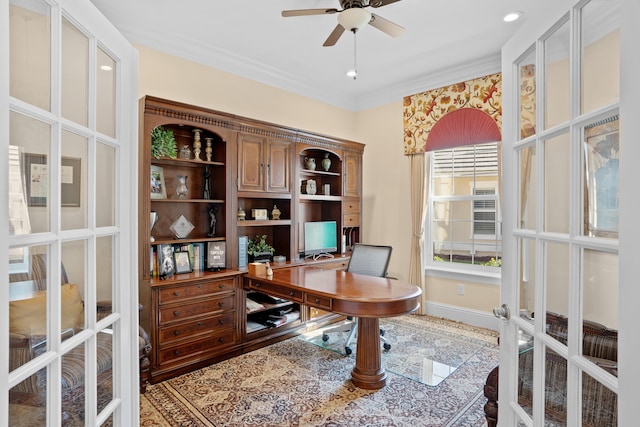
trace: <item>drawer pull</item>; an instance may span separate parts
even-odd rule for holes
[[[178,350],[174,350],[174,355],[178,356],[180,353]]]
[[[178,312],[177,310],[173,312],[174,316],[179,316],[179,310]]]
[[[200,289],[202,289],[202,284],[199,284],[198,287]]]
[[[255,287],[258,288],[260,287],[260,283],[255,283]]]
[[[224,307],[225,303],[222,301],[218,303],[219,308],[220,307]]]
[[[181,294],[177,291],[174,291],[174,296],[176,296],[176,297],[180,295]]]
[[[225,287],[225,285],[224,284],[220,284],[219,287],[219,289],[224,289]]]
[[[219,322],[220,325],[224,325],[225,323],[226,322],[222,319],[220,319]]]
[[[176,331],[175,329],[174,334],[176,336],[180,335],[180,333],[177,329]]]
[[[224,343],[225,341],[226,340],[222,337],[221,337],[217,340],[221,343]]]
[[[320,300],[317,298],[315,298],[315,303],[318,304],[320,303]]]
[[[289,296],[293,297],[295,294],[293,291],[290,291]]]
[[[203,325],[202,321],[199,321],[198,324],[198,326],[202,326]]]

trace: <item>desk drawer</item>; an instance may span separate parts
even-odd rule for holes
[[[304,303],[314,307],[331,311],[332,305],[332,299],[328,297],[317,296],[310,294],[304,293]]]
[[[158,363],[163,364],[173,362],[181,359],[196,358],[203,353],[208,353],[216,351],[220,348],[235,344],[235,331],[227,329],[207,338],[178,345],[158,351]]]
[[[347,214],[352,213],[356,213],[360,212],[360,206],[358,202],[356,201],[351,200],[349,201],[345,201],[343,204],[343,213]]]
[[[212,299],[190,304],[185,304],[168,308],[160,309],[159,322],[163,323],[180,320],[195,316],[206,314],[232,310],[234,306],[235,295]]]
[[[183,300],[193,298],[201,297],[217,293],[228,291],[233,291],[235,287],[233,279],[224,279],[226,280],[221,280],[194,284],[159,290],[159,304],[164,304]]]
[[[303,296],[302,291],[290,289],[282,286],[270,283],[260,282],[251,279],[249,282],[249,289],[279,297],[284,298],[290,301],[302,302]]]
[[[211,317],[196,321],[181,323],[172,326],[159,328],[159,346],[176,341],[211,332],[221,330],[227,328],[234,328],[235,312],[231,312],[222,315]]]
[[[344,214],[343,217],[343,227],[355,227],[360,225],[359,222],[359,214]]]

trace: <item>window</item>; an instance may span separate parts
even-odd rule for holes
[[[432,151],[430,168],[431,174],[428,196],[429,207],[426,228],[430,243],[426,250],[426,266],[437,267],[446,266],[465,269],[485,270],[489,267],[499,267],[501,263],[501,226],[499,206],[498,143],[486,143],[441,150]]]

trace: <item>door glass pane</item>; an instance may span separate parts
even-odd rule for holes
[[[10,28],[10,95],[49,112],[51,103],[51,39],[50,7],[44,0],[11,0],[9,24]]]
[[[9,398],[8,421],[9,426],[46,426],[46,368],[43,368],[9,390]]]
[[[116,81],[115,77],[116,73],[116,62],[102,49],[98,47],[97,62],[97,71],[96,69],[97,80],[96,127],[97,131],[109,136],[115,138],[115,119],[116,89],[115,87]]]
[[[97,321],[103,318],[114,312],[112,307],[114,284],[114,273],[116,270],[114,251],[115,246],[114,237],[108,236],[96,238],[96,290],[97,312]]]
[[[63,230],[67,230],[87,228],[88,224],[87,181],[88,167],[87,169],[88,147],[88,142],[87,138],[63,129],[62,137],[61,180],[61,203],[62,207],[61,224]]]
[[[520,187],[518,193],[519,200],[517,205],[519,222],[518,227],[524,229],[536,230],[536,223],[537,190],[537,171],[536,150],[535,146],[528,146],[518,151],[519,159],[519,166],[518,170]]]
[[[617,340],[618,318],[618,254],[586,249],[583,252],[582,266],[583,308],[583,319],[588,327],[583,329],[583,354],[600,364],[606,369],[606,365],[616,365],[615,371],[610,370],[611,373],[617,376],[617,357],[618,349]]]
[[[545,305],[547,313],[554,313],[559,315],[566,316],[568,311],[569,260],[569,245],[561,243],[547,242],[545,245],[545,253],[546,273],[545,278],[546,292],[545,294],[546,298]],[[552,322],[547,319],[547,333],[566,345],[566,325],[557,326],[562,322]],[[550,329],[551,325],[555,328]]]
[[[582,85],[581,108],[582,114],[619,101],[620,97],[620,2],[607,0],[592,0],[583,7],[581,16],[582,24],[581,45],[583,62],[582,63]]]
[[[85,343],[81,343],[63,356],[61,362],[62,406],[62,414],[63,425],[74,426],[81,426],[85,425],[85,367],[85,356],[86,352],[85,347]]]
[[[529,239],[519,239],[519,266],[518,264],[520,285],[519,290],[519,316],[529,319],[533,317],[535,298],[535,283],[536,261],[535,240]]]
[[[518,392],[517,400],[519,405],[523,407],[528,414],[532,415],[533,387],[533,377],[534,355],[533,337],[525,331],[518,327],[518,357],[517,362],[518,384],[517,388]]]
[[[544,364],[545,374],[544,400],[545,404],[545,425],[552,426],[566,426],[567,400],[567,360],[549,348],[546,349]]]
[[[570,161],[570,141],[569,134],[563,134],[544,142],[544,157],[545,161],[544,172],[545,192],[544,215],[544,231],[554,232],[568,233],[569,229],[569,193],[570,189],[569,184],[570,171],[569,167]]]
[[[49,213],[50,209],[50,184],[51,177],[48,163],[51,135],[50,125],[16,112],[10,112],[10,135],[11,153],[14,164],[11,170],[13,181],[10,187],[17,192],[9,194],[10,217],[10,233],[15,235],[44,232],[50,231]],[[19,156],[20,165],[19,170],[21,182],[16,181],[15,156]],[[26,210],[23,202],[22,197],[26,202]]]
[[[609,389],[589,375],[583,372],[582,375],[582,426],[602,426],[615,427],[619,424],[617,416],[618,412],[618,401],[617,394]]]
[[[535,49],[532,49],[530,53],[518,64],[518,72],[520,95],[519,99],[520,103],[519,107],[520,113],[520,134],[521,138],[526,138],[536,133],[536,105],[535,101],[536,93],[535,66]]]
[[[96,336],[96,346],[97,351],[96,355],[97,377],[97,412],[100,413],[113,399],[113,380],[112,376],[113,346],[113,333],[114,329],[110,328],[101,330]]]
[[[584,207],[583,234],[587,236],[612,238],[617,239],[618,234],[619,179],[618,174],[620,150],[619,143],[619,120],[617,115],[585,127],[584,132],[584,160],[585,164],[583,168]]]
[[[570,119],[570,90],[569,67],[569,21],[567,21],[552,34],[544,43],[545,69],[545,128],[549,128],[564,122]]]
[[[62,76],[61,96],[62,104],[62,116],[79,124],[86,126],[88,125],[88,99],[89,77],[88,69],[89,59],[89,39],[70,22],[63,18],[62,23]]]
[[[65,296],[63,292],[61,317],[62,321],[61,327],[63,330],[63,339],[67,339],[75,333],[85,328],[84,297],[86,290],[85,282],[87,275],[85,270],[87,245],[85,240],[63,242],[61,246],[62,252],[62,261],[67,275],[67,279],[70,285]]]
[[[116,198],[115,194],[116,184],[116,149],[107,145],[99,142],[96,145],[96,181],[95,197],[96,207],[96,227],[115,226],[115,220]]]

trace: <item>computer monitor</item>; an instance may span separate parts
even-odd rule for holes
[[[312,257],[316,259],[322,256],[334,257],[330,254],[337,251],[337,225],[336,221],[317,221],[313,222],[304,222],[304,251],[305,257]]]

